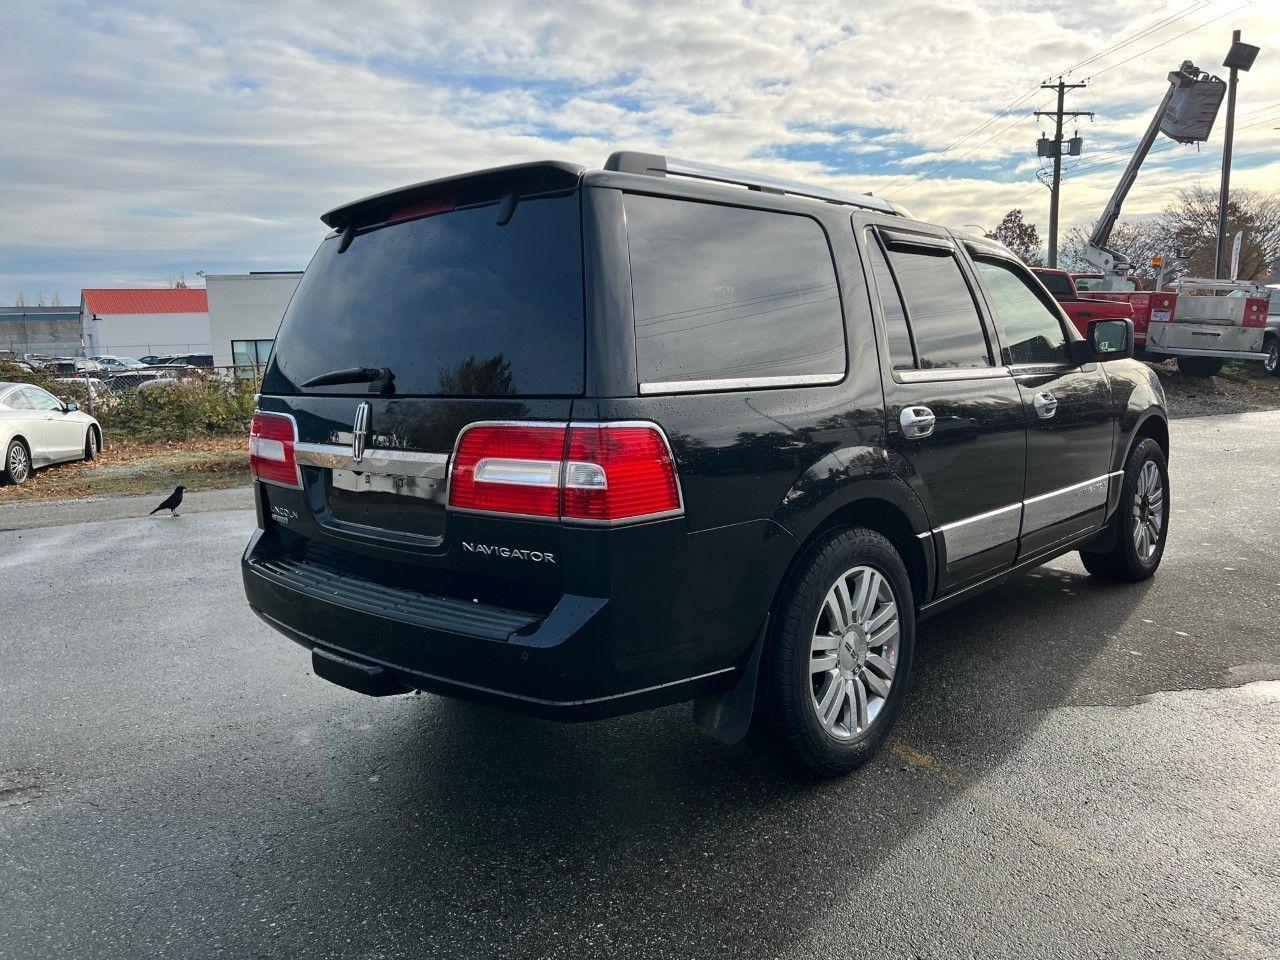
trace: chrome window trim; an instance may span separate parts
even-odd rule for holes
[[[902,383],[922,383],[944,381],[961,381],[1005,378],[1011,376],[1011,370],[1008,366],[999,366],[911,369],[892,370],[895,381]]]
[[[639,383],[640,395],[655,395],[715,391],[720,392],[759,388],[775,388],[780,387],[830,385],[841,383],[845,377],[845,372],[828,374],[788,375],[742,378],[726,378],[682,381],[644,382]]]

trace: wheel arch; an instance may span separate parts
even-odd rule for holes
[[[851,527],[865,527],[883,535],[897,551],[908,571],[917,608],[927,600],[933,585],[935,566],[931,541],[918,535],[927,531],[927,524],[913,521],[907,510],[891,495],[885,495],[885,490],[869,493],[836,507],[802,537],[798,538],[799,542],[775,591],[770,607],[775,610],[778,601],[795,576],[797,571],[816,543],[833,531]],[[926,530],[917,530],[922,525]]]
[[[1158,412],[1152,411],[1137,424],[1126,448],[1122,464],[1126,462],[1130,453],[1135,445],[1145,439],[1154,439],[1160,447],[1167,461],[1170,455],[1170,448],[1168,420]]]

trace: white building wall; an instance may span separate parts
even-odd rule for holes
[[[205,277],[209,308],[210,332],[215,365],[229,365],[233,363],[231,341],[248,340],[274,340],[285,310],[302,276],[299,272],[283,274],[210,275]]]
[[[211,352],[209,313],[109,314],[94,318],[87,310],[82,318],[85,334],[85,344],[89,355],[119,355],[137,357],[148,355],[163,355]]]

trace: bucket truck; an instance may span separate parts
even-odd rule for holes
[[[1263,344],[1267,307],[1266,294],[1253,282],[1187,278],[1176,282],[1174,291],[1137,291],[1128,275],[1132,265],[1124,254],[1107,246],[1122,207],[1159,133],[1183,144],[1206,141],[1224,95],[1226,83],[1201,71],[1189,60],[1168,74],[1169,86],[1081,253],[1097,272],[1075,275],[1082,297],[1126,301],[1133,307],[1136,348],[1154,359],[1177,357],[1180,370],[1189,374],[1207,376],[1217,373],[1225,359],[1264,360]]]

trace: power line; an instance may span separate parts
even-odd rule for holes
[[[939,159],[966,140],[980,132],[991,124],[1023,104],[1034,95],[1038,87],[1032,88],[978,126],[958,139],[942,150],[933,154],[902,174],[881,191],[883,192],[892,189],[899,183],[909,179],[920,170]]]
[[[1086,82],[1143,56],[1151,52],[1190,34],[1198,31],[1220,20],[1237,12],[1247,6],[1251,5],[1252,0],[1247,1],[1232,9],[1212,18],[1197,26],[1178,34],[1142,51],[1092,74],[1086,78]]]
[[[1061,75],[1068,75],[1083,67],[1098,61],[1115,52],[1127,46],[1183,19],[1191,13],[1196,12],[1208,5],[1208,0],[1198,0],[1176,14],[1172,14],[1164,18],[1123,40],[1067,68]]]
[[[958,146],[1022,105],[1033,96],[1037,88],[1033,87],[979,125],[941,150],[934,153],[917,163],[881,189],[881,193],[887,196],[901,184],[910,180],[923,169],[938,162]],[[1056,75],[1060,77],[1091,63],[1096,62],[1134,42],[1176,23],[1207,5],[1207,0],[1198,0],[1175,14],[1164,17],[1140,31],[1069,67]],[[994,135],[943,166],[931,172],[935,174],[968,156],[1026,117],[1020,114],[1013,123],[1004,127]]]

